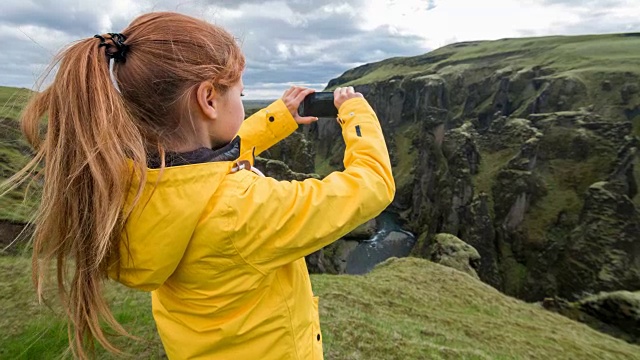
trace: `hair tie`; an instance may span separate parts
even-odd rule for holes
[[[110,59],[114,59],[115,62],[125,62],[126,60],[125,56],[129,48],[129,46],[123,43],[127,38],[126,36],[120,33],[107,33],[110,37],[109,39],[105,39],[102,35],[95,35],[94,38],[97,38],[101,41],[98,47],[105,47],[106,54]],[[111,47],[115,47],[116,51],[110,51]],[[111,43],[106,41],[111,40]]]

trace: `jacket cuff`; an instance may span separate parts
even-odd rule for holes
[[[239,160],[247,160],[253,165],[255,157],[291,134],[298,128],[298,125],[288,109],[282,99],[278,99],[267,107],[252,115],[243,122],[238,133],[241,143]]]
[[[267,107],[265,110],[265,115],[267,127],[276,142],[285,138],[295,131],[298,127],[298,125],[294,118],[282,99],[278,99]]]
[[[359,98],[352,98],[344,102],[340,107],[338,116],[337,121],[343,129],[354,119],[360,115],[373,115],[375,121],[377,122],[377,118],[373,109],[367,101],[366,99],[357,97]]]

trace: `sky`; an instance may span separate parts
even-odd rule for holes
[[[122,31],[137,15],[153,11],[176,11],[200,18],[225,28],[237,38],[247,59],[247,66],[243,77],[246,99],[276,99],[293,84],[322,90],[330,80],[357,66],[399,56],[416,56],[455,42],[519,37],[627,32],[640,32],[640,0],[330,0],[287,0],[269,1],[247,0],[108,0],[2,0],[0,7],[0,85],[32,88],[55,54],[73,41],[102,33]]]

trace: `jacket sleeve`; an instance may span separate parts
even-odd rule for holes
[[[255,157],[288,136],[296,130],[298,126],[282,99],[278,99],[266,108],[261,110],[244,120],[238,132],[240,139],[240,153],[239,160],[248,160],[253,166]]]
[[[242,172],[242,189],[238,195],[229,198],[229,209],[237,219],[231,236],[237,250],[244,259],[259,271],[265,273],[310,254],[335,241],[363,223],[381,213],[394,200],[395,188],[388,152],[379,122],[374,112],[364,98],[348,99],[341,107],[338,119],[346,145],[344,160],[345,171],[334,172],[322,180],[308,179],[301,182],[278,181],[268,177],[260,177],[248,171]]]

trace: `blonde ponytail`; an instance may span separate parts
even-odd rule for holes
[[[168,12],[159,12],[139,16],[120,34],[109,33],[75,43],[57,57],[54,63],[59,65],[54,81],[47,89],[34,95],[22,114],[22,130],[35,151],[35,156],[29,164],[4,184],[4,188],[13,189],[36,173],[44,177],[41,203],[36,216],[33,249],[33,278],[39,297],[43,294],[43,282],[54,262],[57,269],[57,283],[58,293],[69,320],[69,339],[72,352],[77,359],[91,356],[95,341],[111,352],[119,353],[100,326],[104,322],[119,334],[128,335],[114,318],[101,292],[109,265],[118,263],[117,255],[128,214],[137,201],[128,209],[124,209],[133,176],[139,179],[138,196],[146,181],[147,150],[151,149],[163,153],[165,149],[186,139],[180,132],[188,116],[188,102],[193,91],[202,81],[212,81],[218,90],[223,92],[240,79],[246,61],[234,38],[224,29],[185,15]],[[108,58],[114,58],[113,73],[118,89],[111,80]],[[47,126],[45,135],[40,132],[45,118]]]

